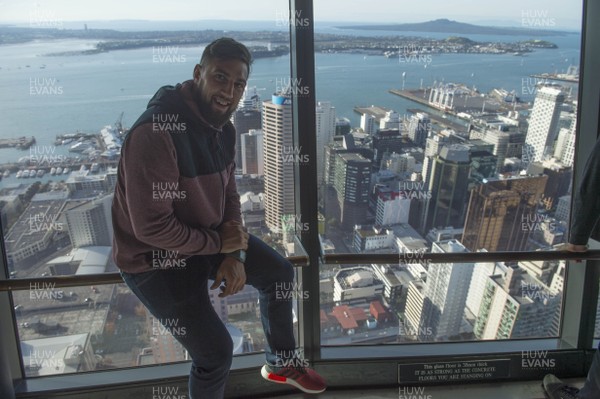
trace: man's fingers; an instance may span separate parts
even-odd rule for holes
[[[222,281],[222,278],[218,273],[213,283],[210,287],[211,291],[213,289],[215,289],[220,286]]]

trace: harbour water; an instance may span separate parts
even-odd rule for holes
[[[2,116],[1,138],[14,138],[22,136],[36,136],[36,146],[53,147],[57,135],[76,132],[97,133],[105,125],[113,124],[123,111],[123,125],[127,127],[132,125],[158,87],[177,83],[192,77],[192,70],[202,51],[202,47],[180,47],[173,49],[178,57],[171,57],[170,62],[163,62],[155,56],[158,50],[154,48],[123,50],[91,55],[61,56],[42,56],[46,53],[91,48],[95,42],[84,40],[67,40],[63,41],[40,41],[17,45],[0,46],[0,112]],[[545,73],[564,73],[570,65],[578,65],[580,52],[580,35],[571,35],[543,38],[558,45],[559,49],[540,49],[524,56],[484,54],[452,54],[432,55],[429,62],[402,62],[397,58],[359,54],[336,53],[316,55],[316,97],[318,101],[330,101],[336,108],[337,117],[348,117],[354,126],[358,125],[360,116],[353,112],[354,107],[376,105],[392,109],[403,114],[416,103],[389,93],[388,89],[415,88],[441,82],[463,83],[484,93],[494,88],[513,90],[525,101],[533,101],[536,80],[529,75]],[[282,57],[256,59],[248,85],[260,88],[259,94],[265,99],[289,78],[289,57]],[[13,162],[29,154],[27,150],[0,147],[0,163]],[[513,41],[531,39],[508,36],[496,37],[479,37],[472,35],[473,40]],[[0,181],[0,187],[20,181],[13,175]],[[67,146],[57,146],[54,154],[70,155]],[[335,33],[372,35],[376,33],[350,30]],[[448,37],[443,34],[431,34],[432,37]],[[375,32],[381,36],[393,32]]]

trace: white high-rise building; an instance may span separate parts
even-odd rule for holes
[[[242,174],[249,174],[264,175],[263,137],[263,131],[259,129],[251,129],[249,132],[241,135],[240,148],[242,163]]]
[[[335,134],[336,118],[336,114],[335,107],[332,106],[330,102],[319,101],[317,105],[316,110],[316,123],[317,145],[317,175],[319,180],[324,179],[325,161],[325,148],[332,139]]]
[[[507,268],[503,262],[482,262],[480,263],[475,263],[474,269],[468,294],[466,304],[467,309],[476,317],[479,313],[481,303],[485,290],[488,278],[491,275],[505,273]]]
[[[464,315],[465,307],[473,270],[473,263],[440,263],[429,269],[424,294],[429,299],[423,309],[423,318],[425,322],[421,324],[432,328],[432,334],[428,339],[439,338],[447,338],[460,334]],[[432,253],[469,252],[457,239],[440,242],[435,242],[432,246]]]
[[[564,128],[560,129],[557,140],[554,156],[556,159],[560,160],[562,164],[568,167],[573,167],[575,148],[575,140],[576,136],[575,132],[576,126],[576,118],[573,118],[571,124],[569,128]]]
[[[561,302],[561,295],[552,291],[542,282],[529,274],[523,269],[517,266],[507,268],[506,273],[489,276],[487,280],[478,315],[474,327],[474,333],[477,339],[489,340],[494,339],[539,338],[556,336],[558,332],[557,314],[560,310]]]
[[[109,194],[93,200],[86,201],[67,210],[65,213],[69,234],[73,247],[100,246],[112,246],[113,230],[111,215],[111,207],[113,194]]]
[[[365,134],[371,134],[375,133],[377,127],[376,124],[376,119],[373,115],[365,113],[361,116],[360,128],[361,127]]]
[[[276,233],[282,233],[282,216],[295,213],[294,192],[294,157],[289,155],[294,153],[292,131],[292,119],[291,96],[281,93],[275,93],[271,99],[263,102],[262,124],[263,128],[264,178],[265,210],[265,220],[267,227]]]
[[[543,160],[545,156],[551,155],[558,132],[558,127],[561,110],[561,106],[565,99],[565,93],[559,89],[545,86],[539,89],[536,96],[531,114],[527,133],[523,149],[522,160],[527,164]]]
[[[398,113],[392,110],[387,112],[386,113],[385,117],[384,117],[380,120],[380,124],[379,128],[382,130],[387,129],[398,129],[401,131],[403,130],[401,126],[400,125],[400,117]]]

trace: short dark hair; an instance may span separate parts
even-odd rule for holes
[[[201,66],[205,65],[206,62],[212,59],[238,59],[245,63],[248,69],[248,73],[250,73],[250,67],[253,61],[251,54],[247,47],[243,44],[231,38],[223,37],[212,41],[203,51],[200,61]]]

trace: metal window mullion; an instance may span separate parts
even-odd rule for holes
[[[299,280],[303,290],[310,292],[311,296],[299,302],[300,342],[304,349],[306,358],[312,361],[320,359],[319,288],[319,259],[317,167],[316,112],[314,43],[314,17],[312,0],[290,0],[290,48],[291,76],[292,82],[301,82],[302,90],[293,90],[293,131],[295,148],[300,149],[302,154],[307,154],[309,162],[295,165],[295,197],[296,211],[301,217],[302,223],[308,223],[308,229],[301,233],[300,239],[309,256],[309,267],[303,268],[299,273]]]
[[[583,0],[582,39],[580,65],[580,79],[578,99],[576,142],[572,192],[578,187],[587,160],[598,138],[599,124],[600,94],[600,78],[597,73],[600,68],[600,53],[596,51],[600,46],[600,26],[592,22],[600,20],[600,3],[595,1]],[[566,272],[560,336],[565,347],[572,347],[580,349],[591,348],[594,335],[596,310],[598,295],[598,283],[600,276],[598,268],[600,264],[599,260],[588,260],[582,263],[570,262]],[[573,213],[574,200],[571,204],[571,217]]]

